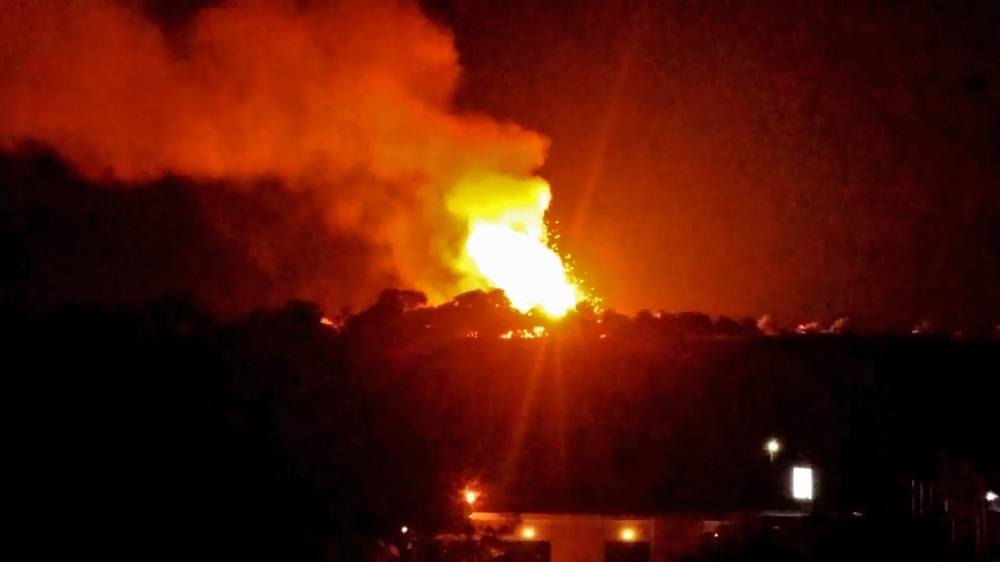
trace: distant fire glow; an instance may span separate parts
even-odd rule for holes
[[[502,289],[515,309],[525,312],[537,307],[550,316],[562,317],[585,297],[571,278],[563,259],[549,244],[549,233],[544,218],[551,199],[550,186],[540,178],[521,179],[489,177],[466,181],[457,187],[449,205],[453,213],[467,216],[469,221],[468,235],[465,244],[465,255],[460,262],[460,268],[480,277],[490,286]],[[502,197],[490,196],[502,192]]]
[[[622,529],[620,533],[620,537],[622,541],[629,542],[633,542],[636,538],[636,532],[632,527],[627,527]]]
[[[546,329],[542,326],[536,326],[529,330],[525,329],[513,330],[509,330],[500,335],[500,339],[534,339],[544,337],[546,334]]]

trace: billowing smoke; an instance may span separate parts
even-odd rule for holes
[[[216,3],[200,9],[176,35],[166,33],[134,4],[99,0],[0,0],[0,141],[6,149],[28,139],[50,145],[90,181],[121,185],[147,182],[166,175],[182,176],[214,186],[278,185],[320,202],[323,227],[360,235],[381,253],[381,269],[440,300],[482,282],[459,266],[471,211],[455,206],[457,188],[479,178],[510,178],[480,183],[494,207],[538,199],[538,180],[529,179],[544,157],[547,141],[538,134],[479,115],[456,113],[451,104],[461,73],[451,35],[422,14],[417,6],[406,2],[367,0],[339,2],[246,0]]]

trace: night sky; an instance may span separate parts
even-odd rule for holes
[[[640,309],[695,310],[732,316],[772,314],[787,323],[849,316],[862,326],[907,328],[923,318],[950,329],[1000,321],[1000,8],[995,2],[550,2],[426,1],[423,11],[453,33],[461,70],[455,102],[458,110],[485,114],[542,133],[551,143],[540,174],[551,182],[554,198],[550,212],[563,254],[571,254],[577,272],[608,307],[631,313]],[[376,245],[353,232],[326,228],[309,191],[191,187],[200,182],[174,176],[142,182],[141,188],[80,180],[47,157],[7,142],[2,166],[4,246],[14,253],[14,272],[3,278],[43,306],[90,298],[139,297],[175,287],[193,290],[230,311],[302,295],[327,307],[365,306],[382,286],[405,282],[380,266]],[[158,2],[142,6],[181,54],[188,23],[204,2]]]
[[[951,325],[995,319],[1000,312],[1000,7],[994,2],[575,2],[572,8],[527,1],[501,2],[457,2],[434,11],[455,30],[466,77],[458,102],[545,132],[553,141],[543,174],[554,183],[553,217],[561,222],[562,246],[610,305],[623,309],[659,308],[830,320],[841,315],[878,325],[905,323],[921,316]]]

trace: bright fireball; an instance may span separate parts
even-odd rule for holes
[[[548,315],[558,317],[565,314],[585,297],[569,274],[561,256],[549,245],[545,215],[551,199],[549,184],[540,178],[518,178],[506,176],[487,175],[467,179],[454,188],[448,205],[452,212],[467,219],[468,229],[463,256],[458,267],[478,283],[502,289],[514,308],[524,313],[537,306]]]
[[[526,312],[537,305],[551,316],[561,316],[574,307],[578,300],[577,289],[568,279],[561,258],[536,236],[516,230],[512,226],[500,223],[479,222],[472,225],[467,242],[467,251],[481,274],[497,287],[503,289],[514,308]]]

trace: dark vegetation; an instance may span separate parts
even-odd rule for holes
[[[1000,349],[998,341],[920,336],[791,335],[765,338],[752,323],[710,319],[702,314],[624,316],[582,309],[556,324],[511,311],[501,293],[469,293],[439,307],[425,307],[420,293],[387,290],[375,305],[359,314],[325,317],[315,305],[301,301],[222,323],[184,294],[120,306],[73,306],[41,314],[5,313],[8,388],[23,453],[14,464],[26,474],[27,514],[44,522],[51,539],[40,548],[97,548],[108,557],[270,560],[363,559],[374,540],[405,524],[422,532],[461,526],[460,487],[477,480],[485,509],[645,512],[771,507],[777,482],[761,448],[765,437],[778,434],[786,444],[780,463],[807,461],[821,471],[818,508],[887,516],[909,506],[901,491],[907,478],[934,480],[945,465],[968,463],[978,475],[998,472],[998,453],[989,435],[995,431]],[[546,337],[501,339],[500,334],[546,325]]]

